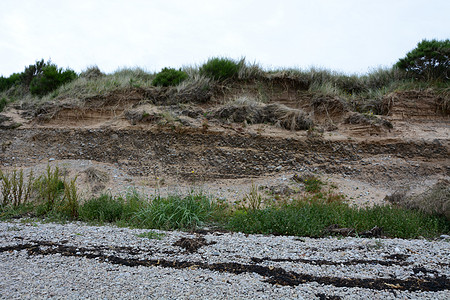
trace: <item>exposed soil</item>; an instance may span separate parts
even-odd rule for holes
[[[262,89],[249,82],[203,97],[196,102],[189,97],[182,101],[168,91],[151,92],[138,89],[117,92],[82,100],[64,99],[38,106],[30,105],[18,105],[9,108],[0,115],[0,165],[2,169],[23,168],[27,171],[33,169],[35,174],[45,169],[47,165],[58,166],[71,178],[77,176],[77,182],[85,198],[107,192],[124,193],[131,187],[150,195],[200,188],[207,192],[230,201],[240,200],[250,189],[252,183],[257,184],[268,202],[283,197],[291,198],[302,193],[302,183],[291,179],[295,174],[312,173],[320,177],[337,193],[344,193],[350,202],[360,205],[383,204],[385,196],[399,189],[409,188],[409,193],[418,193],[442,179],[450,179],[450,117],[439,109],[444,100],[431,92],[400,92],[388,95],[383,103],[386,116],[365,115],[353,112],[339,99],[312,95],[301,86],[295,86],[286,79],[279,82],[275,81],[265,82]],[[232,106],[227,100],[256,95],[266,99],[265,114],[274,104],[287,108],[289,121],[277,122],[272,118],[250,122],[242,109],[223,110]],[[308,117],[315,125],[308,130],[296,130],[304,127],[285,127],[293,120],[298,122]],[[223,114],[229,110],[234,115]]]

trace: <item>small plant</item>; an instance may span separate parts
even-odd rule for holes
[[[245,201],[248,205],[248,208],[252,210],[257,210],[261,208],[262,201],[263,203],[262,197],[258,190],[258,186],[254,184],[253,180],[252,182],[251,191],[245,197]]]
[[[59,201],[60,197],[64,190],[64,181],[61,177],[60,171],[58,167],[55,167],[53,170],[48,164],[45,174],[40,176],[35,182],[35,185],[38,192],[38,201],[42,204],[40,208],[39,214],[45,214],[51,211],[55,208]]]
[[[215,80],[222,81],[233,78],[237,78],[239,70],[239,63],[231,59],[225,58],[211,58],[204,64],[200,68],[200,73]]]
[[[76,182],[76,178],[68,182],[64,181],[64,191],[63,206],[62,208],[65,213],[72,219],[76,219],[78,218],[79,206],[79,197],[77,189],[75,182]]]
[[[29,199],[31,195],[34,179],[33,174],[31,171],[28,177],[27,183],[24,179],[23,169],[19,171],[15,170],[10,173],[5,173],[0,170],[0,187],[1,193],[3,197],[2,201],[1,206],[11,206],[14,208],[26,203]]]
[[[135,235],[138,237],[152,239],[162,240],[161,239],[166,236],[165,235],[164,233],[160,233],[153,231],[149,231],[147,232],[142,233]]]
[[[187,73],[183,71],[170,68],[165,68],[160,72],[159,72],[153,80],[152,83],[153,85],[158,86],[168,87],[169,86],[175,86],[179,84],[188,78],[188,74]]]
[[[305,190],[306,191],[312,193],[317,193],[321,191],[322,187],[324,184],[321,180],[314,176],[309,176],[311,177],[307,177],[304,182]]]

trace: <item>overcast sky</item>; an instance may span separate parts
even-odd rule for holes
[[[390,66],[412,49],[423,39],[450,39],[450,0],[275,0],[230,0],[226,1],[204,0],[142,0],[78,0],[74,1],[56,0],[0,0],[0,75],[7,76],[14,72],[20,72],[27,66],[42,58],[50,59],[60,67],[69,67],[79,72],[94,64],[107,74],[123,67],[140,67],[148,71],[158,71],[164,67],[177,67],[204,63],[209,57],[222,56],[234,58],[246,57],[248,61],[258,63],[265,68],[292,67],[306,69],[312,66],[350,73],[365,73],[376,67]]]

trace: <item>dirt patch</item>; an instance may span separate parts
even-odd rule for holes
[[[387,95],[383,98],[382,105],[382,110],[384,114],[400,120],[410,119],[418,119],[416,120],[424,119],[426,120],[440,118],[450,118],[449,107],[450,100],[443,95],[439,95],[431,91],[417,91],[413,90],[411,91],[395,92]]]

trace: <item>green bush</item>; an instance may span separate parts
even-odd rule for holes
[[[423,40],[419,42],[416,48],[407,53],[406,57],[400,59],[395,66],[404,71],[413,78],[425,80],[433,80],[437,79],[444,80],[448,80],[450,75],[449,73],[450,65],[450,40],[439,41],[434,39],[432,40]]]
[[[21,74],[15,73],[14,73],[7,78],[2,76],[0,78],[0,93],[9,89],[13,86],[18,83],[20,83]]]
[[[51,62],[45,62],[42,58],[40,61],[36,61],[35,65],[30,65],[24,69],[26,70],[20,74],[20,83],[28,88],[34,78],[42,73],[44,68],[47,66],[51,65]]]
[[[200,72],[201,74],[216,80],[222,81],[227,79],[234,78],[238,77],[239,67],[239,63],[231,59],[225,58],[211,58],[204,64],[200,68]]]
[[[30,85],[30,90],[31,94],[39,96],[45,95],[54,90],[60,86],[71,81],[77,77],[76,73],[69,69],[66,70],[58,69],[57,66],[52,64],[53,65],[48,65],[43,68],[41,73],[37,75],[31,80]]]
[[[182,82],[183,81],[188,78],[188,74],[187,73],[183,71],[170,68],[165,68],[160,72],[159,72],[153,80],[152,83],[153,85],[166,87],[171,86],[175,86]]]

